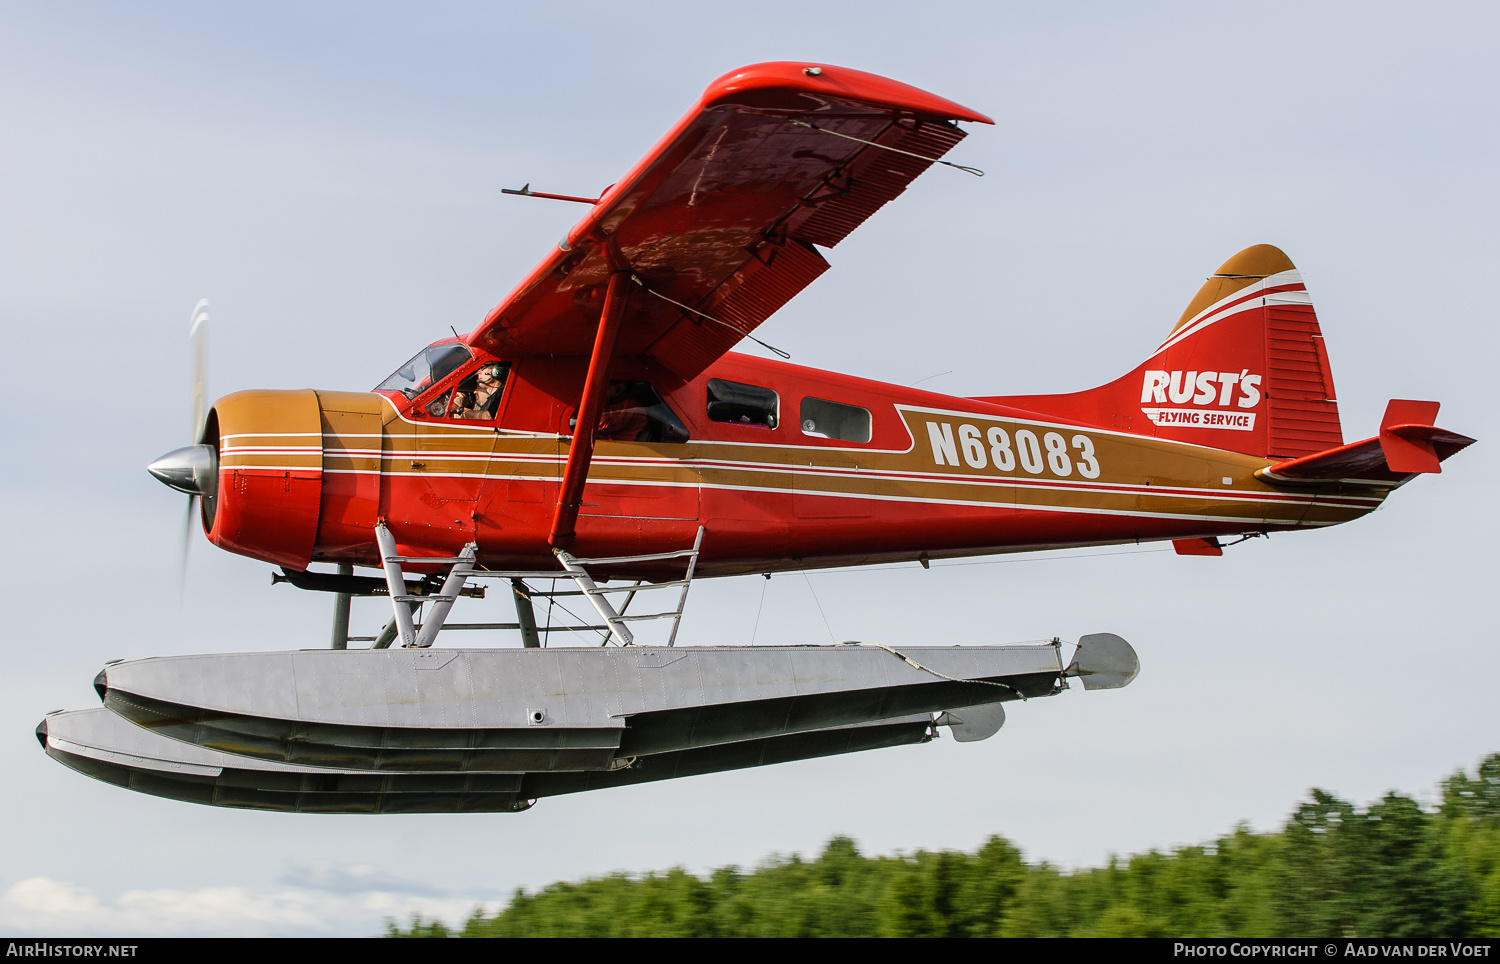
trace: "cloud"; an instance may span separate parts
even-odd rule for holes
[[[436,898],[455,897],[455,891],[422,882],[393,877],[385,874],[368,864],[358,864],[339,867],[326,862],[307,864],[293,863],[276,878],[278,883],[336,894],[361,894],[378,892]]]
[[[253,893],[241,887],[210,887],[192,891],[160,889],[126,891],[112,901],[103,900],[88,888],[44,877],[33,877],[20,881],[0,895],[0,927],[17,935],[74,936],[116,935],[135,936],[371,936],[380,933],[387,918],[405,923],[415,914],[460,925],[478,905],[491,914],[504,903],[456,896],[436,898],[366,889],[357,896],[294,888],[272,893]],[[335,880],[358,880],[361,867],[329,872]],[[370,870],[368,880],[386,879]]]

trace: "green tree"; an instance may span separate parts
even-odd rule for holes
[[[1467,915],[1469,930],[1475,936],[1500,937],[1500,754],[1491,754],[1481,762],[1473,779],[1461,770],[1443,783],[1443,803],[1439,809],[1446,853],[1466,868],[1474,891]]]
[[[999,937],[1066,937],[1073,927],[1065,886],[1067,881],[1056,868],[1045,861],[1031,868],[1021,882],[999,927]]]
[[[1344,884],[1334,835],[1341,826],[1353,817],[1354,807],[1320,789],[1313,789],[1311,801],[1299,806],[1282,832],[1282,849],[1275,900],[1281,935],[1314,938],[1354,936],[1352,918],[1343,898]]]
[[[1466,868],[1443,852],[1435,816],[1425,813],[1413,799],[1391,792],[1381,802],[1346,821],[1334,834],[1345,888],[1343,899],[1357,937],[1458,937],[1466,935],[1465,911],[1471,898],[1471,884]]]
[[[992,835],[967,863],[957,896],[957,929],[952,936],[985,937],[997,936],[1001,925],[1028,871],[1020,851],[999,835]]]
[[[1166,921],[1143,913],[1128,904],[1113,904],[1095,922],[1079,931],[1075,931],[1076,936],[1091,937],[1148,937],[1155,938],[1173,936],[1178,933],[1169,929]]]
[[[578,882],[553,884],[531,895],[518,889],[504,909],[490,917],[477,910],[461,929],[464,936],[956,936],[1405,937],[1500,936],[1500,753],[1484,759],[1472,776],[1460,770],[1442,784],[1442,805],[1431,813],[1410,798],[1393,792],[1363,811],[1323,790],[1313,790],[1278,832],[1256,834],[1243,824],[1209,844],[1150,852],[1067,873],[1045,862],[1028,866],[1015,846],[995,835],[974,852],[943,851],[870,858],[849,837],[833,837],[815,860],[774,856],[751,871],[725,866],[702,878],[680,868],[641,875],[615,874]],[[408,929],[387,921],[389,936],[449,936],[445,923],[413,916]]]

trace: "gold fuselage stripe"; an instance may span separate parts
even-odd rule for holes
[[[1304,491],[1274,488],[1254,476],[1268,461],[1217,449],[1088,427],[962,411],[896,405],[910,443],[902,449],[827,444],[805,445],[701,439],[675,445],[599,441],[588,482],[636,487],[684,487],[901,503],[1164,518],[1264,526],[1322,526],[1357,518],[1381,504],[1390,489],[1353,486]],[[221,439],[221,466],[232,469],[292,472],[322,471],[329,475],[373,475],[505,481],[556,481],[568,451],[567,437],[396,419],[386,421],[383,433],[246,433]],[[1083,479],[1085,446],[1096,477]],[[993,462],[1009,453],[1011,469],[998,471]],[[969,443],[952,465],[961,437]],[[1023,459],[1022,444],[1034,457]],[[951,452],[942,443],[954,439]]]

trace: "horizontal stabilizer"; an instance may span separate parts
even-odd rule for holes
[[[1477,440],[1434,426],[1440,403],[1393,399],[1388,405],[1378,436],[1276,464],[1257,471],[1256,475],[1268,482],[1292,485],[1312,485],[1330,483],[1347,483],[1377,485],[1400,485],[1416,474],[1441,472],[1440,463],[1470,445]]]
[[[1390,400],[1383,420],[1379,439],[1382,452],[1391,471],[1405,474],[1441,472],[1440,460],[1436,453],[1434,442],[1435,436],[1443,433],[1434,426],[1440,403],[1408,400]]]

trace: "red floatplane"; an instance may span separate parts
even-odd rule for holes
[[[1053,694],[1079,676],[1087,688],[1124,685],[1138,669],[1129,645],[1108,633],[1085,638],[1070,664],[1049,647],[636,647],[637,621],[665,616],[674,628],[693,579],[1169,539],[1181,553],[1219,555],[1223,540],[1337,524],[1366,515],[1415,474],[1430,473],[1473,440],[1436,427],[1437,402],[1392,400],[1374,437],[1344,442],[1329,359],[1309,295],[1291,259],[1269,244],[1241,250],[1211,275],[1145,362],[1107,385],[1065,395],[956,397],[734,353],[734,347],[830,266],[823,255],[937,162],[986,116],[902,83],[837,66],[768,62],[722,76],[642,161],[595,200],[586,215],[475,329],[425,348],[372,391],[245,391],[217,400],[193,444],[152,463],[153,475],[200,500],[202,528],[216,546],[280,566],[280,581],[337,594],[333,647],[313,654],[248,654],[112,664],[96,681],[107,709],[51,717],[40,732],[49,753],[89,774],[155,793],[226,805],[302,810],[519,810],[541,795],[928,739],[945,723],[962,740],[997,730],[1004,701]],[[521,648],[434,651],[455,601],[501,579],[516,604],[515,622],[466,625],[519,630]],[[615,647],[547,647],[531,600],[556,579],[598,616],[582,628]],[[392,620],[368,648],[348,649],[348,598],[389,595]],[[678,589],[665,613],[629,612],[636,592]]]

